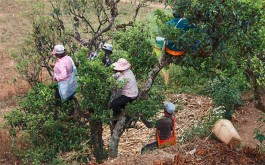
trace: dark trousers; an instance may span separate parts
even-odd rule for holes
[[[148,144],[141,149],[141,154],[143,154],[147,152],[148,151],[152,151],[158,148],[158,143],[156,140],[155,142]]]
[[[123,108],[125,107],[127,103],[131,102],[135,99],[132,99],[132,98],[122,95],[121,96],[117,98],[111,102],[111,106],[110,106],[113,111],[113,115],[114,117],[119,115],[121,113],[121,109],[125,109]]]

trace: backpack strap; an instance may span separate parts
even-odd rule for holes
[[[173,27],[177,28],[177,26],[182,20],[182,18],[180,18],[176,25]]]

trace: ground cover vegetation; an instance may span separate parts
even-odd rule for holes
[[[135,5],[135,16],[125,12],[119,14],[121,1],[78,0],[74,1],[58,1],[51,1],[50,6],[36,6],[31,17],[33,28],[33,32],[18,51],[14,52],[14,58],[18,64],[17,70],[29,83],[32,87],[28,94],[20,98],[19,107],[6,115],[7,125],[14,140],[14,149],[24,162],[36,164],[45,163],[59,163],[65,161],[60,158],[60,154],[74,150],[76,161],[86,163],[95,157],[97,162],[101,162],[108,157],[115,158],[118,154],[119,139],[126,128],[130,127],[140,118],[149,120],[154,118],[166,98],[166,93],[181,93],[181,92],[204,95],[211,97],[216,107],[220,106],[210,119],[205,119],[204,127],[195,127],[185,135],[183,142],[187,141],[188,137],[205,135],[203,130],[208,130],[217,119],[222,117],[231,118],[236,107],[241,104],[240,96],[245,90],[253,89],[255,94],[256,106],[264,111],[260,96],[264,83],[264,27],[265,15],[263,9],[265,4],[262,0],[256,1],[247,0],[227,1],[216,1],[204,0],[199,2],[194,0],[165,1],[165,5],[169,5],[174,12],[185,13],[186,18],[197,27],[181,35],[179,30],[166,29],[165,23],[173,18],[171,12],[160,10],[155,12],[152,18],[137,20],[137,16],[141,8],[146,6],[149,1],[142,1]],[[99,50],[99,57],[93,61],[88,61],[88,55],[100,48],[100,42],[110,41],[115,47],[111,57],[114,62],[121,57],[128,59],[139,83],[140,93],[137,100],[126,107],[112,132],[111,139],[108,145],[102,140],[103,126],[110,123],[112,113],[108,107],[113,87],[118,87],[123,84],[116,84],[112,76],[112,68],[102,66],[101,59],[103,53]],[[78,119],[73,120],[69,119],[66,112],[72,108],[78,109],[73,103],[56,103],[53,92],[55,84],[48,80],[52,74],[52,68],[48,67],[52,58],[49,54],[58,42],[64,44],[68,51],[78,65],[79,87],[77,94],[80,106]],[[157,35],[158,26],[166,37],[181,45],[186,55],[179,57],[171,56],[163,52],[158,57],[153,51],[154,39]],[[22,138],[27,145],[22,148],[16,145],[16,141]],[[191,48],[197,42],[196,49]],[[86,112],[94,113],[86,116]],[[127,21],[129,16],[132,21]],[[265,136],[258,132],[261,137]]]

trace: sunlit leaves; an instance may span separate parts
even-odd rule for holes
[[[78,69],[79,80],[78,81],[80,85],[78,90],[80,94],[81,98],[80,103],[85,111],[92,109],[94,110],[95,114],[93,117],[99,118],[103,117],[104,119],[103,111],[109,112],[108,104],[111,92],[114,86],[115,80],[113,76],[112,75],[114,74],[111,67],[106,67],[102,64],[101,59],[102,58],[96,58],[95,60],[91,61],[87,58],[87,49],[83,48],[78,55],[78,60],[80,61],[80,65]]]
[[[132,69],[135,74],[138,81],[143,78],[146,78],[150,70],[154,65],[157,61],[157,59],[153,52],[153,48],[152,41],[150,41],[155,39],[153,38],[152,37],[152,31],[150,31],[150,27],[145,24],[140,23],[136,25],[130,29],[129,29],[125,32],[119,31],[114,37],[116,49],[125,51],[127,53],[123,54],[119,54],[120,56],[115,58],[121,58],[121,57],[125,58],[131,63]]]

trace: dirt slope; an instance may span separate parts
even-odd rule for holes
[[[117,159],[113,160],[109,160],[102,164],[107,165],[165,165],[184,165],[182,164],[188,165],[192,164],[201,165],[215,165],[213,164],[220,165],[261,165],[265,164],[265,156],[259,153],[257,150],[249,148],[245,148],[239,151],[230,148],[226,145],[224,145],[215,141],[210,140],[205,142],[203,141],[197,141],[197,143],[185,145],[179,145],[161,150],[154,151],[154,152],[143,155],[132,156],[124,157]],[[192,153],[195,147],[199,149],[196,153]]]
[[[121,140],[119,148],[122,153],[119,153],[119,158],[112,160],[108,160],[102,164],[111,165],[113,164],[118,165],[126,164],[130,165],[137,164],[181,164],[199,164],[204,165],[221,164],[228,165],[226,164],[237,165],[253,165],[251,164],[260,165],[265,164],[265,155],[260,153],[257,148],[259,143],[253,136],[254,129],[262,125],[262,123],[255,121],[263,114],[255,108],[252,102],[246,101],[244,105],[238,108],[232,121],[242,140],[240,146],[236,148],[231,148],[212,136],[209,138],[197,139],[192,143],[182,145],[178,144],[172,147],[156,151],[142,155],[139,154],[141,147],[148,142],[154,141],[155,137],[149,135],[154,135],[154,130],[152,130],[145,128],[138,127],[138,130],[128,130]],[[198,96],[182,95],[177,95],[176,99],[180,99],[184,100],[184,109],[176,114],[178,129],[176,130],[179,138],[187,128],[186,126],[199,120],[207,113],[207,109],[211,107],[211,101],[207,98]],[[190,118],[191,114],[196,114],[196,118]],[[170,100],[174,102],[174,97]],[[138,140],[133,140],[136,136]]]
[[[15,48],[21,40],[21,39],[25,37],[28,30],[29,25],[28,20],[24,14],[24,11],[27,11],[26,6],[22,4],[27,2],[17,1],[12,1],[0,0],[0,62],[0,74],[1,72],[0,81],[0,124],[4,123],[3,115],[7,112],[11,110],[15,104],[13,97],[17,94],[22,93],[29,88],[24,81],[18,80],[16,84],[15,82],[18,76],[15,70],[15,64],[10,55],[10,49]],[[15,164],[16,160],[11,153],[11,141],[9,136],[7,130],[0,130],[0,164]]]
[[[25,2],[20,1],[15,3],[11,1],[0,0],[0,59],[1,57],[0,64],[0,70],[1,74],[0,79],[0,90],[1,88],[0,97],[0,108],[4,108],[7,106],[13,105],[12,97],[17,94],[23,92],[27,89],[27,85],[24,81],[18,80],[18,76],[15,70],[15,64],[10,55],[10,50],[15,48],[23,38],[27,35],[30,24],[26,15],[25,16],[27,10],[26,7],[28,5],[21,5]],[[17,84],[15,80],[19,81]]]

